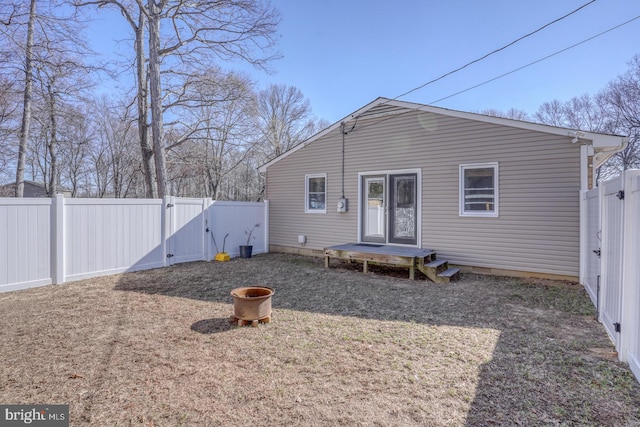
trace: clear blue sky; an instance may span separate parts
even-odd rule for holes
[[[271,83],[298,87],[309,100],[316,117],[336,122],[379,96],[393,98],[480,57],[574,10],[590,0],[394,0],[272,0],[272,4],[280,10],[282,17],[279,49],[284,57],[271,65],[275,71],[272,75],[235,64],[234,68],[249,72],[258,82],[259,88],[265,88]],[[605,87],[607,83],[628,69],[628,61],[636,54],[640,54],[640,19],[627,25],[563,53],[481,87],[433,105],[471,112],[492,108],[505,111],[513,107],[533,114],[543,102],[555,99],[566,100],[585,93],[594,94]],[[640,0],[598,0],[577,13],[506,49],[449,77],[400,99],[427,104],[515,69],[598,34],[640,14]],[[106,46],[110,38],[102,36],[101,46]]]

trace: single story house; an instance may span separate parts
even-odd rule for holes
[[[485,273],[578,280],[580,265],[580,191],[592,188],[596,169],[628,143],[626,137],[593,133],[382,98],[378,98],[261,167],[266,179],[266,198],[269,202],[269,251],[322,255],[325,247],[347,243],[365,243],[433,249],[442,258],[469,271]]]
[[[28,198],[32,198],[49,197],[46,191],[44,183],[27,180],[24,180],[24,188],[23,197]],[[15,191],[15,183],[0,185],[0,197],[14,197]],[[61,186],[57,186],[56,193],[65,195],[63,197],[71,197],[72,194],[72,190]]]

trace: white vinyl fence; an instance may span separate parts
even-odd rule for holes
[[[581,281],[598,309],[598,317],[613,341],[621,361],[628,362],[637,379],[640,381],[640,170],[628,170],[618,177],[603,183],[598,188],[582,193]]]
[[[0,198],[0,292],[16,290],[55,283],[56,284],[92,277],[167,266],[177,263],[213,259],[216,252],[211,233],[216,232],[221,246],[224,234],[229,233],[225,250],[231,256],[239,255],[238,245],[246,243],[246,232],[259,223],[252,236],[253,253],[266,253],[268,246],[268,203],[222,202],[200,199],[168,197],[164,199],[72,199],[59,196],[54,199],[30,199]]]

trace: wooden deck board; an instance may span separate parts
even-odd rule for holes
[[[390,255],[415,257],[426,256],[434,252],[429,249],[407,247],[386,245],[356,243],[348,243],[346,244],[336,245],[325,248],[325,250],[340,251],[358,252],[362,253]]]

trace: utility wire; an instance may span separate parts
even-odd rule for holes
[[[531,36],[552,25],[574,14],[598,0],[592,0],[567,14],[554,20],[531,32],[493,51],[488,53],[483,56],[440,76],[406,92],[393,98],[394,101],[416,91],[421,89],[446,77],[462,70],[469,66],[485,59],[490,56],[499,52],[526,38]]]
[[[640,15],[633,18],[613,27],[570,46],[518,68],[491,79],[450,95],[429,103],[428,105],[432,105],[446,99],[450,98],[501,78],[540,62],[583,44],[603,35],[615,30],[636,20],[640,19]],[[362,130],[371,126],[376,125],[392,118],[408,114],[415,110],[412,109],[390,116],[380,119],[357,129]],[[353,126],[351,130],[353,132]]]
[[[596,38],[615,30],[636,20],[640,19],[640,15],[611,28],[579,42],[558,51],[515,69],[488,80],[452,94],[428,103],[431,105],[458,95],[489,83],[514,73],[528,67],[538,63],[590,41]]]

